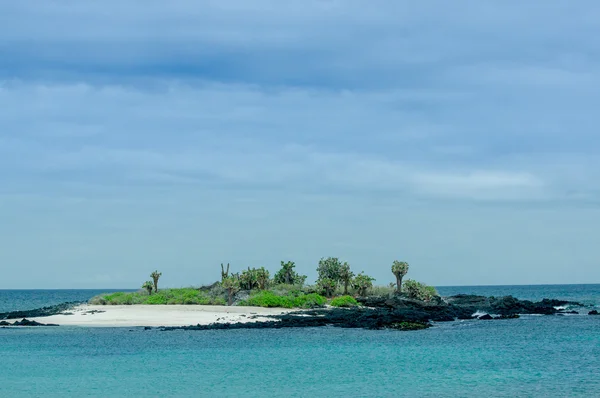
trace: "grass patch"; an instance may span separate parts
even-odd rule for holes
[[[337,297],[331,300],[331,301],[330,305],[336,307],[355,307],[359,305],[355,298],[351,296],[345,295],[343,296]]]
[[[181,288],[179,289],[163,289],[151,295],[144,291],[134,292],[129,293],[121,292],[100,295],[93,298],[89,301],[90,304],[99,305],[134,305],[138,304],[155,305],[173,305],[177,304],[190,305],[226,305],[226,300],[222,297],[212,295],[207,292],[202,292],[194,288]]]
[[[260,291],[255,293],[254,293],[246,300],[239,303],[239,305],[274,308],[312,308],[321,306],[326,303],[326,298],[315,293],[305,294],[301,292],[297,292],[296,294],[279,295],[272,291]]]

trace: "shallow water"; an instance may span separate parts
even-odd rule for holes
[[[0,329],[0,395],[21,396],[197,396],[400,396],[446,397],[469,396],[508,397],[587,397],[600,396],[600,317],[584,316],[526,316],[519,319],[498,321],[472,321],[441,323],[428,330],[412,332],[376,331],[330,328],[308,329],[207,331],[145,331],[140,328],[42,328]],[[562,294],[576,297],[573,287],[565,287]],[[591,290],[580,290],[584,296]]]

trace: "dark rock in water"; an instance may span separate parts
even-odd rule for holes
[[[0,323],[0,325],[5,326],[60,326],[56,324],[48,324],[40,323],[36,321],[32,321],[27,319],[23,319],[20,321],[15,321],[15,322],[11,324],[7,322],[4,322]]]
[[[144,326],[144,330],[152,330],[152,327],[150,327],[146,326],[145,328]]]
[[[485,307],[489,306],[489,298],[484,296],[474,295],[461,294],[453,296],[447,297],[444,299],[446,303],[459,306],[468,306],[481,307]]]
[[[516,319],[520,318],[520,315],[516,314],[512,314],[510,315],[502,315],[498,317],[493,318],[495,319]]]
[[[82,304],[82,302],[66,302],[58,305],[23,311],[16,311],[5,313],[0,313],[0,320],[30,318],[45,317],[62,313],[72,308],[77,305]]]
[[[478,319],[481,320],[492,320],[495,318],[488,314],[484,314],[486,315],[479,316]]]
[[[600,314],[597,310],[593,310],[589,312],[588,315],[600,315]]]

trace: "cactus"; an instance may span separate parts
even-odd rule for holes
[[[162,273],[160,273],[156,270],[157,271],[152,272],[150,276],[152,279],[154,287],[154,291],[157,292],[158,292],[158,283],[160,276],[161,278]]]
[[[406,262],[402,262],[395,260],[392,265],[391,269],[393,274],[396,276],[396,290],[399,294],[402,290],[402,280],[403,278],[407,273],[409,269],[409,264]]]
[[[354,274],[350,269],[350,265],[349,267],[348,263],[344,262],[341,266],[339,272],[340,279],[344,286],[344,295],[348,295],[348,288],[351,283],[354,276]]]
[[[228,299],[228,304],[230,307],[233,303],[233,297],[234,295],[239,289],[240,288],[238,279],[232,276],[228,276],[222,281],[222,285],[225,290],[227,291]]]
[[[146,281],[142,286],[142,288],[146,290],[150,296],[152,293],[152,291],[154,286],[152,281]]]
[[[221,269],[222,283],[227,277],[228,279],[229,273],[230,265],[231,264],[227,263],[227,269],[225,270],[222,262],[221,265]]]
[[[300,275],[294,271],[295,263],[291,261],[285,262],[281,260],[281,267],[279,271],[274,275],[274,282],[277,284],[303,285],[306,279],[306,275]]]
[[[354,277],[352,284],[357,291],[358,295],[364,297],[367,295],[367,291],[373,286],[372,281],[375,279],[365,274],[362,272]]]

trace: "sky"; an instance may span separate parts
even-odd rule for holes
[[[385,285],[395,280],[390,270],[393,259],[407,261],[411,266],[408,277],[435,285],[600,283],[600,113],[600,5],[595,1],[467,1],[333,0],[103,1],[50,0],[36,3],[0,1],[0,288],[138,288],[155,268],[162,271],[161,285],[174,287],[200,285],[220,279],[220,263],[230,263],[233,270],[264,266],[275,273],[281,260],[291,260],[313,282],[320,257],[337,257]]]

